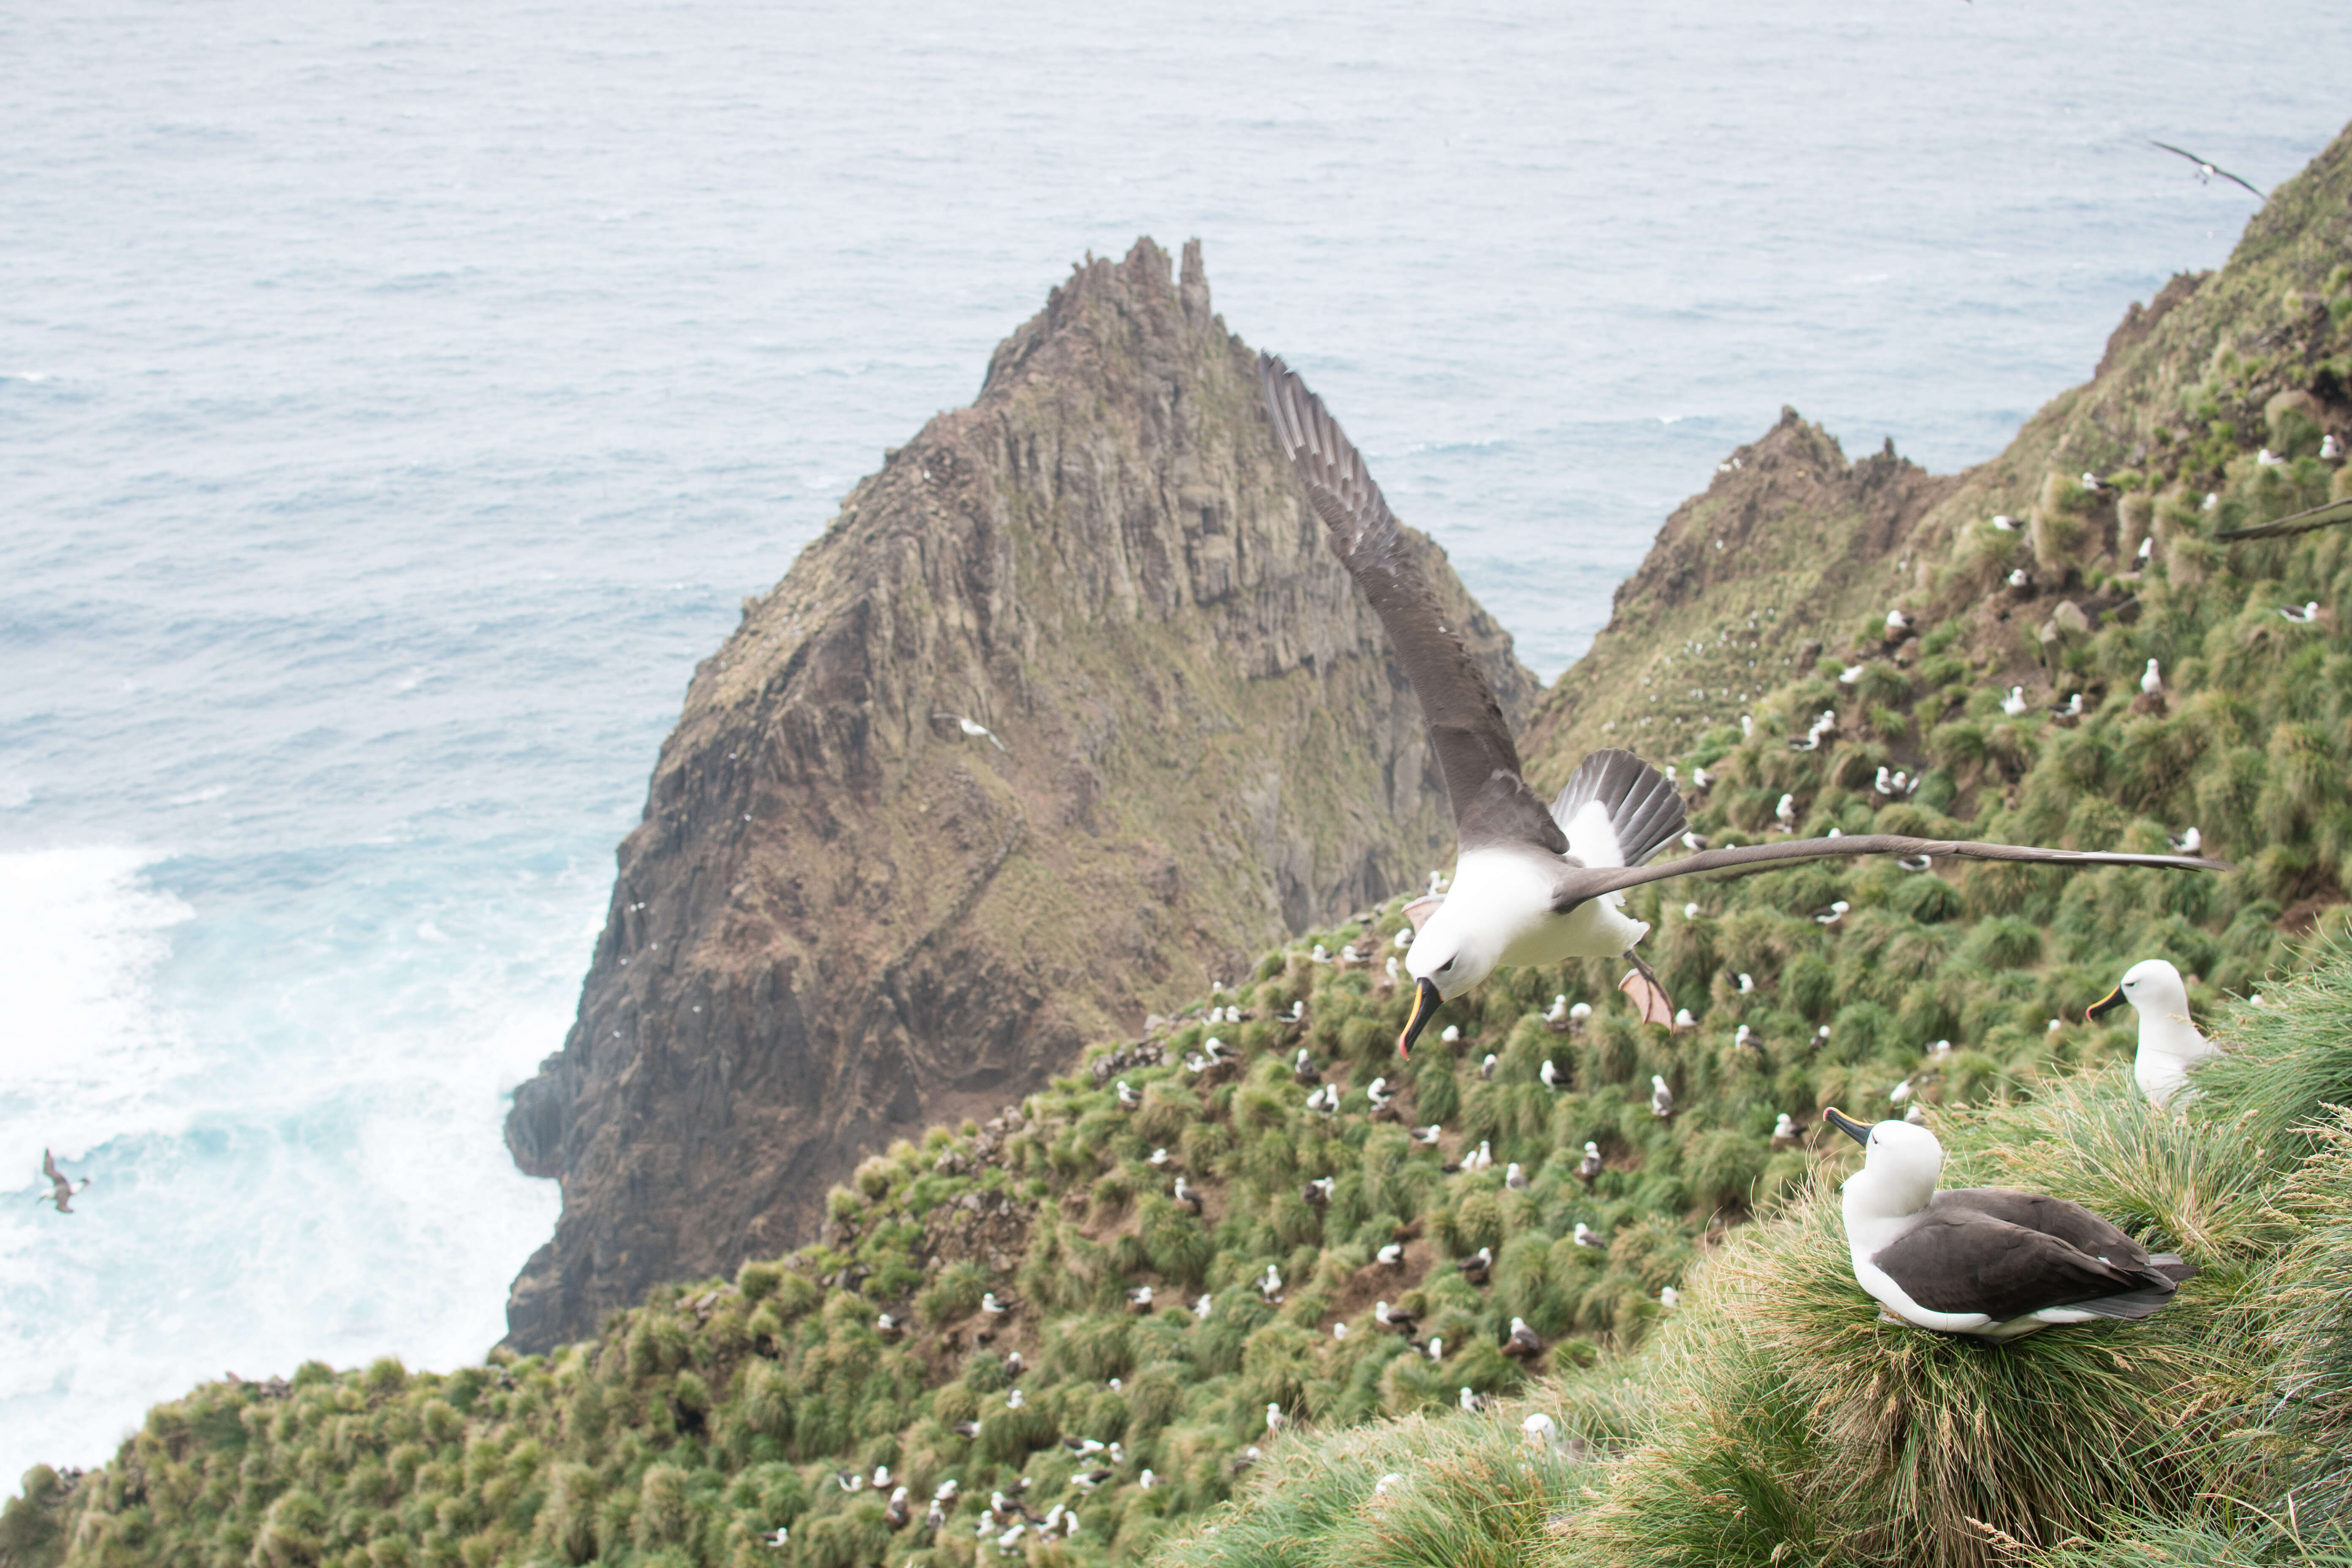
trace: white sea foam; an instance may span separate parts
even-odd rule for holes
[[[194,915],[185,901],[148,886],[141,872],[155,857],[130,847],[106,847],[0,853],[0,996],[6,996],[9,1027],[0,1031],[0,1167],[10,1190],[38,1173],[37,1151],[47,1146],[62,1157],[79,1155],[98,1142],[124,1132],[167,1130],[184,1120],[169,1091],[194,1063],[186,1026],[156,1005],[151,991],[154,972],[169,952],[169,931]]]
[[[28,1029],[6,1036],[0,1151],[25,1156],[20,1186],[0,1211],[0,1475],[38,1461],[89,1463],[102,1458],[150,1402],[229,1369],[252,1377],[289,1372],[305,1358],[348,1364],[395,1353],[414,1366],[449,1366],[478,1355],[502,1333],[504,1285],[553,1223],[554,1192],[514,1170],[497,1135],[507,1093],[563,1030],[578,955],[574,905],[593,896],[583,874],[502,879],[503,889],[454,887],[419,905],[421,919],[349,945],[309,946],[282,933],[207,952],[200,966],[174,962],[170,939],[219,923],[240,937],[234,915],[205,916],[149,880],[158,868],[136,850],[111,848],[0,854],[0,987],[26,1000]],[[38,1149],[47,1143],[72,1175],[94,1178],[68,1215],[31,1201]],[[287,922],[298,933],[334,923],[317,903]]]

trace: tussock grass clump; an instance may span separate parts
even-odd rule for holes
[[[1245,1568],[1421,1568],[1439,1563],[1474,1568],[1507,1568],[1542,1561],[1558,1516],[1593,1479],[1605,1444],[1628,1430],[1627,1412],[1597,1379],[1570,1396],[1496,1402],[1477,1415],[1412,1415],[1317,1441],[1285,1441],[1270,1450],[1231,1506],[1209,1513],[1188,1537],[1168,1542],[1158,1560],[1175,1568],[1214,1564]],[[1538,1411],[1552,1415],[1561,1440],[1556,1445],[1530,1438],[1520,1423]]]

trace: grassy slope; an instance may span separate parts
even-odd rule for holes
[[[1975,1562],[2110,1533],[2210,1562],[2276,1544],[2261,1510],[2297,1481],[2324,1507],[2343,1439],[2346,1145],[2292,1132],[2298,1118],[2352,1095],[2343,969],[2279,989],[2337,924],[2352,827],[2345,766],[2352,712],[2352,560],[2342,531],[2259,547],[2214,544],[2216,523],[2285,512],[2339,484],[2284,393],[2343,374],[2352,295],[2335,267],[2352,157],[2341,143],[2277,200],[2232,261],[2095,383],[2041,415],[2009,456],[1952,487],[1880,458],[1842,494],[1849,545],[1893,549],[1923,634],[1884,658],[1832,625],[1819,669],[1739,661],[1752,739],[1707,707],[1609,714],[1564,681],[1529,749],[1540,770],[1612,724],[1681,716],[1643,749],[1716,773],[1701,830],[1752,836],[1789,792],[1809,824],[2148,847],[2189,820],[2247,868],[2230,878],[1815,866],[1648,896],[1657,961],[1698,1028],[1678,1036],[1633,1023],[1599,963],[1509,975],[1447,1011],[1462,1038],[1400,1067],[1389,1054],[1403,1000],[1381,977],[1401,919],[1393,906],[1268,957],[1229,1003],[1251,1016],[1106,1047],[1008,1121],[936,1131],[868,1163],[835,1199],[825,1243],[727,1281],[669,1286],[583,1344],[441,1376],[308,1367],[290,1387],[210,1384],[157,1410],[110,1466],[80,1479],[36,1470],[0,1521],[0,1560],[16,1564],[407,1568],[598,1563],[622,1568],[971,1562],[987,1494],[1026,1476],[1033,1511],[1077,1501],[1077,1536],[1013,1548],[1036,1562],[1174,1561]],[[1969,1173],[2053,1186],[2192,1247],[2209,1273],[2153,1324],[2057,1333],[1992,1353],[1875,1327],[1848,1276],[1819,1151],[1769,1148],[1775,1114],[1879,1109],[1907,1077]],[[2115,1076],[2127,1028],[2048,1027],[2151,952],[2174,956],[2240,1046],[2198,1119],[2149,1118]],[[1713,616],[1738,584],[1688,580],[1597,658],[1734,658]],[[2047,648],[2032,634],[2060,599],[2129,595],[2139,612]],[[2080,724],[2000,713],[1996,687],[2032,668],[2039,694],[2089,693]],[[874,1491],[842,1492],[833,1471],[887,1463],[913,1490],[916,1523],[894,1534]],[[1348,1091],[1336,1118],[1308,1113],[1287,1066],[1300,1045]],[[1842,624],[1883,616],[1890,579],[1874,558],[1840,584]],[[1792,515],[1829,469],[1813,432],[1785,425]],[[1370,1323],[1374,1299],[1402,1303],[1447,1346],[1442,1365]],[[1540,1454],[1519,1443],[1512,1400],[1538,1400],[1582,1447]],[[1083,1495],[1062,1436],[1121,1441],[1111,1479]],[[1559,1339],[1536,1381],[1497,1349],[1512,1315]],[[2099,466],[2124,494],[2112,507],[2047,476],[2053,460]],[[1928,771],[1916,796],[1882,805],[1868,787],[1881,760]],[[2133,712],[2134,679],[2151,655],[2170,673],[2167,711]],[[2021,548],[2054,593],[1985,594]],[[964,1498],[936,1540],[920,1524],[930,1488],[952,1475]],[[1540,1017],[1555,994],[1598,1005],[1589,1028],[1556,1034]],[[1156,1147],[1207,1194],[1202,1219],[1174,1206]],[[2005,484],[2032,528],[1999,535],[1980,517]],[[1363,1086],[1381,1073],[1398,1089],[1402,1121],[1372,1121]],[[1833,705],[1839,737],[1803,753],[1785,737]],[[1204,1076],[1180,1065],[1213,1032],[1240,1059]],[[2118,582],[2142,521],[2162,545],[2144,575]],[[1484,1138],[1496,1169],[1449,1177],[1440,1163]],[[1652,1072],[1673,1081],[1682,1110],[1662,1123],[1645,1107]],[[1482,1289],[1451,1262],[1485,1245],[1498,1263]],[[1589,1138],[1610,1167],[1589,1193],[1572,1169]],[[1486,1416],[1449,1413],[1463,1386],[1503,1395]],[[1357,967],[1313,962],[1312,942],[1370,952]],[[1271,1262],[1288,1282],[1277,1305],[1248,1288]],[[2323,621],[2294,628],[2272,612],[2311,598]],[[1444,1123],[1441,1150],[1411,1144],[1406,1123]],[[1003,1321],[976,1312],[984,1289],[1018,1302]],[[1265,1404],[1288,1411],[1294,1430],[1265,1443]],[[2263,980],[2276,1007],[2220,1005]],[[1834,928],[1805,912],[1837,897],[1853,907]],[[1234,1460],[1263,1447],[1234,1510]],[[1159,1310],[1129,1311],[1124,1292],[1148,1282]]]

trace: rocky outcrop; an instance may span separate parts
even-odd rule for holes
[[[1851,463],[1829,433],[1785,407],[1775,428],[1727,458],[1708,489],[1686,501],[1670,516],[1637,573],[1616,589],[1611,621],[1589,652],[1545,693],[1520,748],[1538,788],[1558,787],[1591,749],[1618,744],[1659,760],[1675,757],[1709,727],[1734,721],[1762,693],[1811,666],[1826,646],[1844,646],[1855,616],[1878,615],[1901,597],[1916,577],[1904,542],[1959,481],[1929,474],[1891,448]]]
[[[557,1234],[525,1267],[509,1302],[510,1342],[532,1350],[580,1334],[656,1281],[774,1254],[810,1235],[829,1185],[892,1137],[996,1110],[1068,1064],[1081,1040],[1137,1029],[1147,1009],[1198,992],[1273,942],[1417,881],[1452,846],[1441,786],[1411,690],[1282,462],[1258,398],[1252,353],[1213,313],[1197,246],[1186,247],[1180,278],[1148,239],[1119,262],[1088,259],[993,356],[974,405],[939,416],[852,492],[835,521],[698,673],[656,768],[643,823],[624,842],[609,914],[568,1041],[516,1095],[507,1138],[520,1168],[564,1184]],[[1537,685],[1431,545],[1432,575],[1515,721],[1532,706]]]

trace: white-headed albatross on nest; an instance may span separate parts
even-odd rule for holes
[[[2032,1193],[1995,1188],[1937,1190],[1944,1152],[1932,1131],[1899,1120],[1865,1126],[1831,1107],[1824,1119],[1865,1146],[1864,1165],[1843,1184],[1843,1208],[1854,1276],[1891,1320],[1941,1332],[2003,1341],[2057,1324],[2147,1317],[2161,1309],[2195,1268],[2175,1255],[2153,1255],[2109,1222],[2075,1204]]]
[[[1260,357],[1260,379],[1277,436],[1340,558],[1376,612],[1422,707],[1455,819],[1460,853],[1453,886],[1407,950],[1416,998],[1398,1044],[1405,1054],[1439,1005],[1470,989],[1500,966],[1627,956],[1650,927],[1623,912],[1622,890],[1666,878],[1784,860],[1874,854],[2227,869],[2223,863],[2185,857],[2092,852],[1865,835],[1704,850],[1658,867],[1643,862],[1686,830],[1679,795],[1668,779],[1627,752],[1604,749],[1585,758],[1549,808],[1525,782],[1511,731],[1487,684],[1433,598],[1412,548],[1360,456],[1316,395],[1277,357]]]

